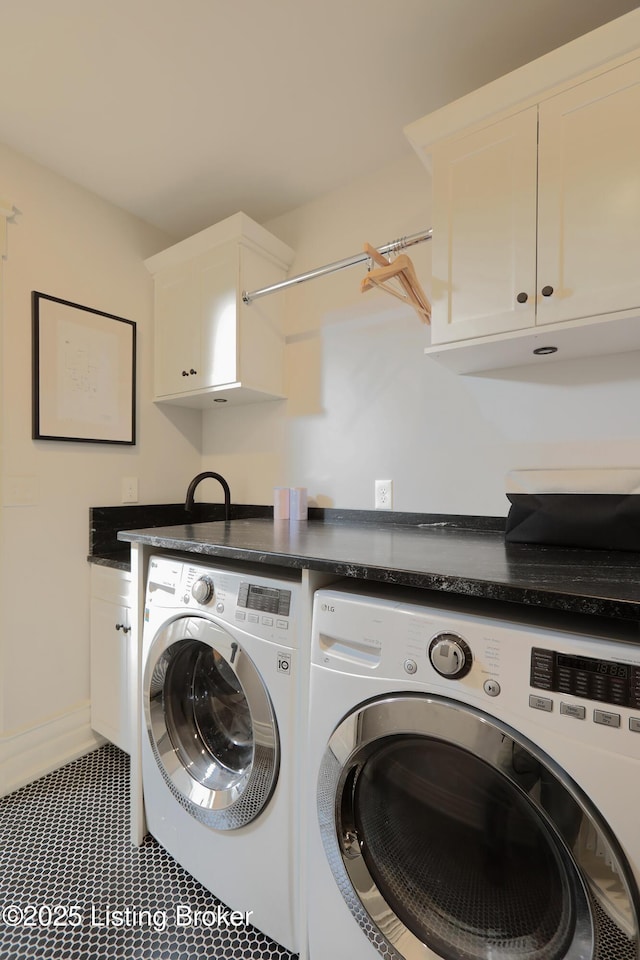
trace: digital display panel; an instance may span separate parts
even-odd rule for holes
[[[569,656],[557,654],[556,659],[558,666],[590,672],[602,675],[628,679],[630,672],[630,666],[602,660],[590,658]]]
[[[533,648],[531,654],[531,664],[530,685],[535,688],[567,694],[589,700],[640,709],[640,665],[620,663],[604,659],[570,655],[542,648]]]
[[[257,597],[273,598],[277,599],[280,592],[277,588],[271,588],[250,584],[249,587],[249,596],[259,598]]]
[[[238,605],[250,609],[283,617],[289,616],[290,611],[291,591],[244,582],[240,586],[238,596]]]

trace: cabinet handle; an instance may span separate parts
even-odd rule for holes
[[[117,631],[121,630],[125,634],[129,633],[132,627],[128,626],[124,625],[125,624],[116,623],[115,628]]]
[[[191,375],[193,375],[197,374],[197,371],[195,369],[191,368],[189,372],[190,372]]]
[[[517,299],[516,297],[518,303],[523,304],[527,302],[528,298],[528,294],[525,292],[521,292],[517,295]]]
[[[182,376],[185,377],[189,375],[188,371],[184,370],[182,370]]]
[[[549,285],[547,285],[542,288],[541,292],[544,297],[548,297],[552,295],[554,291],[553,287]]]

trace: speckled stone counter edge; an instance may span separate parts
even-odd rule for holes
[[[268,563],[291,569],[310,569],[362,581],[422,589],[588,615],[622,619],[636,623],[640,620],[640,554],[511,544],[505,544],[502,531],[449,525],[443,521],[408,525],[389,523],[304,523],[297,526],[284,521],[250,518],[232,524],[219,523],[185,524],[170,527],[123,532],[119,536],[126,541],[138,541],[154,547],[208,557],[220,557],[257,564]]]
[[[144,504],[98,507],[91,507],[89,513],[89,551],[87,559],[92,563],[126,570],[130,569],[130,546],[116,537],[119,531],[179,525],[186,523],[184,503],[148,505]],[[309,519],[314,522],[327,523],[368,523],[484,530],[503,532],[505,527],[505,517],[429,514],[389,511],[345,510],[311,507],[309,511]],[[189,521],[196,523],[224,520],[224,508],[222,504],[197,502]],[[264,505],[231,504],[231,519],[273,518],[273,507]]]

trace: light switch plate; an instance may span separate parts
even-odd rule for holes
[[[121,503],[134,503],[138,502],[138,477],[122,477]]]

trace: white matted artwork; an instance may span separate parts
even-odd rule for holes
[[[64,440],[128,444],[135,444],[136,324],[132,321],[55,297],[32,291],[33,350],[33,439]]]

